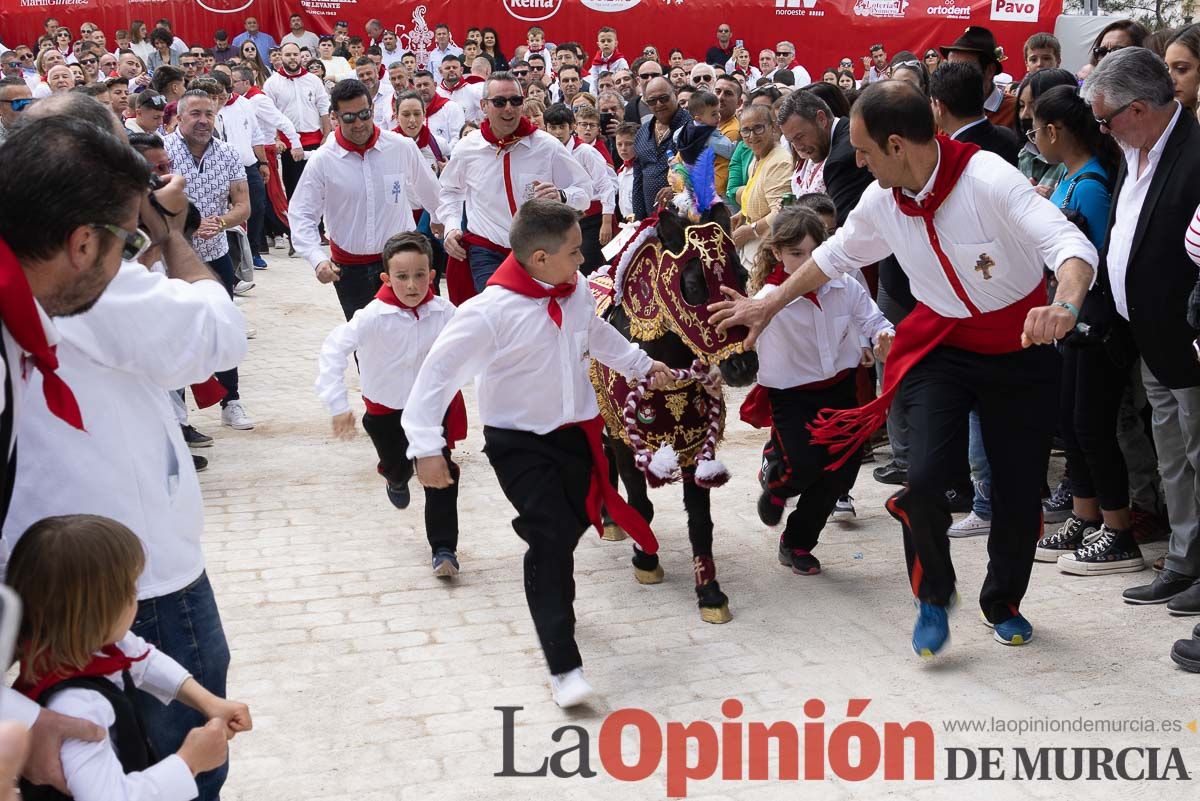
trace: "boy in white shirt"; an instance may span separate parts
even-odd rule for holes
[[[512,526],[529,547],[524,559],[526,597],[549,669],[555,702],[564,708],[586,702],[593,693],[581,670],[582,660],[575,640],[573,550],[589,523],[601,531],[601,504],[648,554],[658,550],[648,524],[611,487],[601,442],[602,419],[588,374],[591,357],[628,376],[649,377],[657,388],[666,385],[671,372],[595,315],[595,301],[578,269],[583,260],[577,212],[560,202],[534,198],[525,202],[516,213],[510,234],[513,251],[489,280],[485,291],[464,303],[439,337],[419,373],[403,423],[422,485],[435,488],[449,487],[454,480],[444,452],[441,420],[456,390],[472,376],[477,376],[479,411],[484,424],[485,450],[505,493],[518,512]]]
[[[406,509],[410,502],[409,482],[414,468],[406,453],[410,446],[401,423],[418,370],[439,334],[455,313],[452,303],[432,293],[432,250],[427,238],[415,231],[392,236],[383,249],[382,286],[374,299],[328,335],[321,349],[316,390],[332,416],[333,434],[347,441],[355,435],[355,419],[349,405],[344,377],[350,355],[355,353],[360,371],[364,405],[363,426],[379,455],[378,473],[385,478],[388,498],[398,509]],[[434,576],[449,578],[458,574],[457,545],[457,482],[443,488],[426,488],[425,529],[432,552]],[[449,456],[455,440],[465,437],[465,412],[461,395],[454,396],[443,431],[448,442],[442,451],[455,482],[460,472]]]

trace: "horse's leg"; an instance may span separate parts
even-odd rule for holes
[[[649,523],[653,520],[654,508],[648,497],[645,477],[637,467],[632,450],[620,439],[613,437],[611,441],[619,476],[626,489],[626,496],[631,506]],[[634,543],[632,561],[635,579],[642,584],[656,584],[662,582],[664,575],[657,554],[646,554]]]
[[[612,446],[613,438],[606,432],[603,438],[603,446],[609,469],[608,481],[613,488],[619,489],[618,468],[614,451]],[[609,541],[620,541],[626,539],[628,535],[613,521],[606,508],[602,508],[602,539]]]
[[[683,485],[684,503],[688,518],[688,530],[693,552],[693,568],[700,614],[703,621],[711,623],[725,623],[732,619],[728,606],[728,598],[721,590],[716,578],[716,569],[712,554],[713,527],[710,490],[698,486],[686,476]]]

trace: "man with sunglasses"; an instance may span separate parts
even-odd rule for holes
[[[32,93],[22,77],[6,77],[0,80],[0,143],[5,142],[9,131],[28,107],[33,103]]]
[[[527,80],[522,82],[523,86],[527,86],[531,83],[541,83],[544,87],[549,85],[547,78],[547,65],[545,55],[541,53],[530,53],[525,57],[529,67],[529,72]]]
[[[707,50],[704,62],[714,66],[724,66],[734,55],[735,44],[733,40],[731,26],[727,23],[720,23],[716,31],[716,44]]]
[[[476,292],[480,292],[510,251],[509,229],[519,206],[531,198],[557,199],[582,212],[590,207],[593,185],[586,171],[553,136],[532,126],[522,115],[524,97],[519,83],[511,73],[504,71],[493,73],[485,83],[481,109],[485,118],[481,128],[460,140],[441,176],[441,200],[436,217],[446,224],[445,247],[449,257],[466,262]],[[469,231],[460,230],[464,209]]]
[[[789,70],[793,73],[795,80],[793,86],[803,87],[812,83],[811,75],[804,66],[796,62],[796,47],[792,42],[784,40],[779,42],[776,46],[775,51],[777,70]]]
[[[440,202],[440,186],[413,139],[391,131],[383,131],[375,124],[371,90],[359,79],[347,79],[336,84],[330,94],[331,111],[337,122],[334,134],[310,158],[289,204],[288,215],[295,251],[310,262],[320,283],[333,284],[346,320],[373,300],[381,285],[379,275],[386,271],[380,256],[390,236],[416,229],[413,210],[422,208],[435,212]],[[328,253],[321,245],[318,227],[323,218],[329,243]],[[441,232],[435,215],[433,221],[436,234]]]
[[[633,72],[637,80],[635,97],[627,102],[623,121],[641,124],[652,117],[654,112],[644,99],[646,85],[654,79],[663,77],[664,72],[661,64],[654,60],[642,57],[634,61]],[[618,89],[622,82],[618,81]]]
[[[633,212],[640,221],[655,212],[659,193],[668,185],[667,175],[669,168],[668,152],[673,149],[674,133],[692,120],[691,115],[679,105],[677,96],[670,82],[660,75],[647,81],[644,92],[644,101],[651,110],[651,117],[642,124],[634,139],[635,151],[633,187]]]

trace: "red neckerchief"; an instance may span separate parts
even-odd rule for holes
[[[240,95],[236,94],[237,93],[232,93],[229,99],[225,105],[227,107],[232,105],[235,101],[239,99]]]
[[[28,354],[33,364],[42,373],[44,398],[51,413],[76,429],[84,430],[81,413],[77,400],[68,386],[56,372],[59,366],[55,347],[49,344],[27,279],[15,255],[4,241],[0,238],[0,320],[22,350]],[[9,364],[8,369],[14,376],[18,375],[17,365]]]
[[[578,282],[572,281],[545,288],[534,279],[511,253],[487,282],[488,286],[499,286],[521,295],[535,299],[549,298],[547,313],[556,326],[562,328],[562,311],[557,299],[569,297],[576,289]]]
[[[623,160],[621,166],[617,170],[618,174],[625,170],[630,169],[635,165],[636,159]]]
[[[414,140],[419,149],[429,148],[439,162],[444,160],[440,148],[437,144],[435,139],[427,124],[423,124]],[[398,126],[395,132],[403,134]]]
[[[252,98],[259,95],[264,94],[261,88],[257,86],[251,86],[251,88],[245,93],[244,97],[248,98]]]
[[[297,74],[293,75],[286,72],[282,66],[276,69],[277,74],[281,75],[290,80],[296,80],[303,77],[309,73],[302,68]]]
[[[374,297],[387,304],[411,313],[419,320],[419,309],[425,304],[432,300],[435,296],[432,286],[429,287],[426,294],[416,307],[405,305],[395,294],[390,284],[383,283]]]
[[[345,138],[342,133],[340,126],[335,127],[334,133],[337,144],[347,151],[358,154],[365,159],[366,152],[374,146],[380,137],[380,130],[377,125],[373,125],[372,133],[368,141],[362,145],[358,145]]]
[[[453,94],[456,90],[468,85],[465,79],[460,78],[459,82],[454,85],[454,87],[448,86],[444,78],[439,84],[439,87],[443,89],[447,92]]]
[[[438,112],[446,103],[450,102],[449,98],[443,96],[435,92],[433,99],[426,105],[425,111],[427,118],[432,116]]]
[[[516,129],[509,135],[501,139],[497,138],[491,129],[490,120],[485,119],[481,125],[480,132],[484,139],[491,144],[496,146],[499,151],[517,142],[521,139],[534,133],[536,129],[527,118],[521,117]]]
[[[89,676],[104,676],[129,670],[134,663],[144,660],[150,653],[149,649],[138,657],[129,657],[114,644],[103,646],[100,654],[95,654],[86,666],[78,670],[58,671],[43,677],[38,681],[31,685],[19,680],[13,687],[36,702],[45,691],[62,682],[73,678]],[[22,659],[21,672],[24,676],[26,665]]]
[[[778,286],[783,284],[789,276],[782,263],[778,263],[764,281],[764,285]],[[805,293],[803,296],[815,305],[819,309],[821,308],[816,291]]]
[[[611,64],[625,57],[620,52],[615,50],[606,60],[603,56],[602,52],[598,50],[594,55],[591,62],[591,66],[607,68]]]
[[[470,85],[484,83],[486,79],[480,76],[472,74],[463,75],[461,82],[463,84]]]

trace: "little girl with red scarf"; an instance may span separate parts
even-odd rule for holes
[[[834,471],[826,470],[831,458],[825,448],[812,443],[809,427],[821,409],[843,409],[856,407],[855,368],[871,356],[871,342],[884,351],[895,332],[860,283],[850,278],[841,278],[797,299],[771,320],[757,341],[759,362],[758,384],[751,391],[741,409],[741,418],[755,427],[770,428],[770,438],[764,447],[758,513],[768,527],[780,524],[787,498],[798,497],[795,509],[789,516],[779,542],[778,560],[798,575],[814,575],[821,571],[820,561],[811,553],[838,499],[848,491],[860,464],[857,452]],[[826,237],[825,224],[815,212],[793,205],[777,213],[751,275],[748,291],[762,298],[775,291],[793,270],[799,268]]]
[[[54,712],[94,723],[109,735],[94,743],[70,738],[62,743],[59,754],[70,796],[79,799],[139,798],[181,801],[198,797],[195,775],[216,769],[227,762],[227,740],[253,727],[247,705],[220,698],[201,686],[181,665],[129,630],[138,611],[137,582],[146,562],[142,544],[135,534],[116,521],[88,514],[46,518],[34,524],[19,539],[8,562],[7,579],[24,605],[16,652],[21,667],[14,688]],[[166,705],[176,700],[201,713],[207,724],[192,729],[171,755],[156,755],[138,708],[138,688]],[[21,781],[22,798],[29,801],[68,798],[53,787]]]
[[[355,419],[348,400],[344,378],[350,355],[355,354],[360,374],[365,411],[361,421],[379,456],[377,471],[385,480],[388,499],[399,509],[407,509],[411,498],[408,484],[415,469],[406,455],[409,444],[401,423],[417,373],[439,334],[455,313],[452,303],[434,294],[432,286],[432,250],[428,241],[421,233],[409,232],[390,237],[384,248],[383,261],[387,271],[380,275],[381,286],[375,298],[327,336],[318,358],[319,372],[315,389],[332,416],[333,435],[348,440],[355,435]],[[447,444],[443,452],[457,482],[444,489],[425,489],[425,521],[435,577],[449,578],[458,574],[457,466],[450,459],[451,448],[466,435],[465,407],[460,394],[454,399],[444,421]]]

